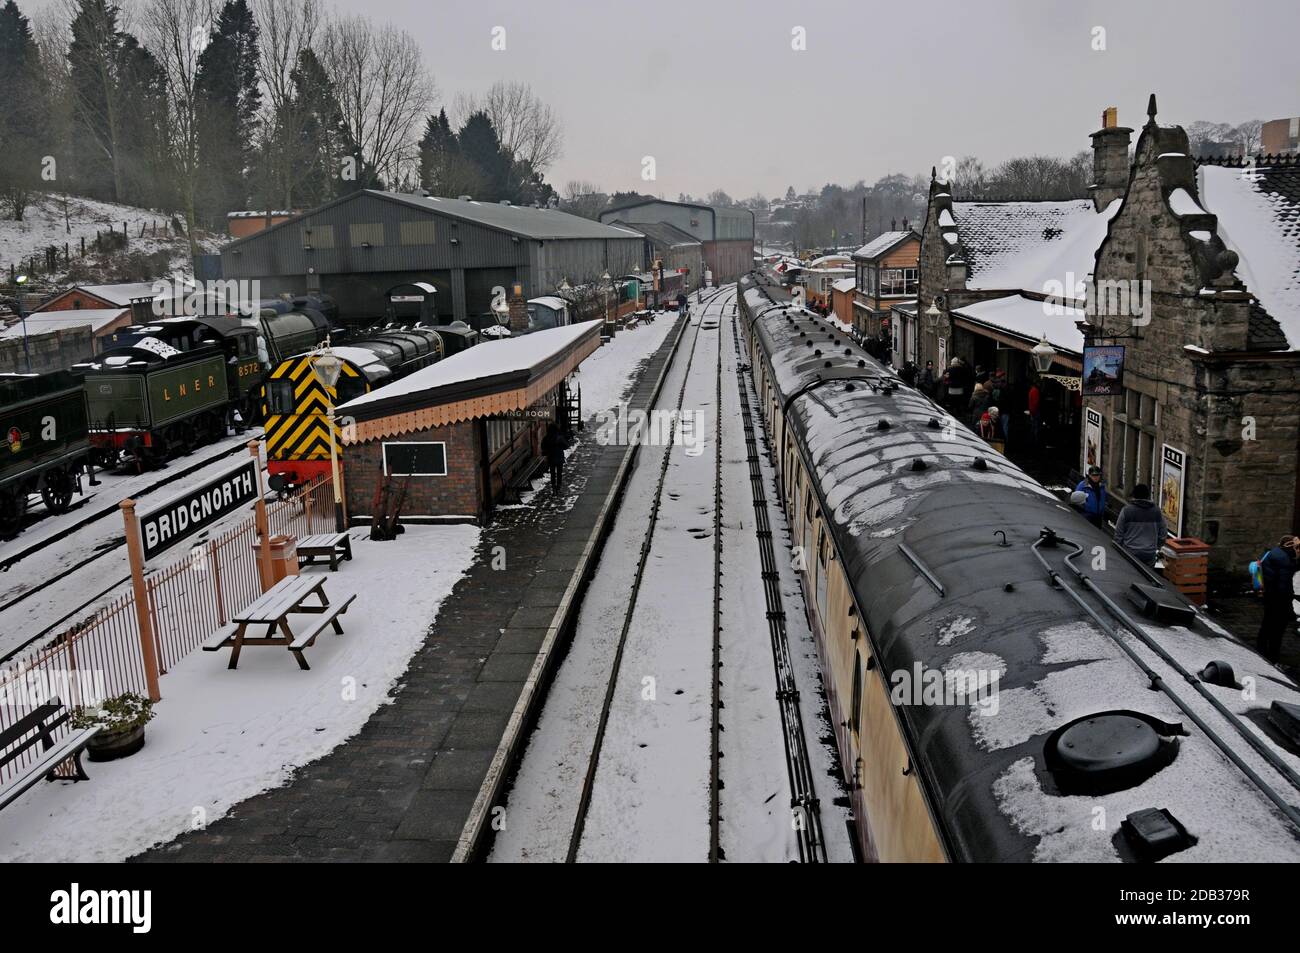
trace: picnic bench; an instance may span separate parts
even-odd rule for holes
[[[347,532],[311,535],[297,541],[297,554],[300,567],[314,564],[318,558],[328,559],[331,571],[336,571],[340,560],[352,560],[350,537]]]
[[[203,651],[216,651],[229,646],[232,650],[228,668],[236,669],[242,647],[248,645],[279,645],[287,647],[303,670],[310,669],[303,653],[325,629],[332,626],[337,635],[343,633],[338,618],[357,597],[354,593],[343,594],[332,605],[325,592],[326,575],[321,574],[286,576],[227,623],[215,630],[203,644]],[[256,632],[260,626],[266,633],[261,636],[248,637],[250,626]],[[291,626],[290,616],[306,616]]]
[[[43,747],[41,754],[31,763],[18,769],[16,774],[0,787],[0,810],[7,806],[32,787],[39,779],[56,780],[55,770],[64,762],[70,761],[73,772],[71,780],[88,780],[80,759],[81,753],[91,739],[100,730],[98,726],[73,731],[58,740],[53,739],[54,732],[70,720],[72,712],[55,697],[21,718],[0,734],[0,768],[12,764],[39,742]]]

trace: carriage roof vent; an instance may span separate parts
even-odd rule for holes
[[[855,385],[851,380],[846,384],[845,391],[851,392],[857,390]]]
[[[1155,862],[1194,845],[1197,839],[1189,834],[1185,828],[1168,809],[1147,808],[1129,814],[1121,824],[1121,831],[1125,840],[1142,862]]]
[[[864,359],[859,359],[856,365],[860,368],[865,368],[866,364]]]
[[[882,418],[878,421],[876,429],[880,431],[885,431],[890,429],[892,425],[887,419]]]
[[[1114,710],[1083,716],[1067,723],[1049,736],[1044,748],[1045,763],[1063,794],[1104,794],[1126,789],[1141,783],[1172,762],[1179,750],[1175,736],[1187,733],[1180,724],[1164,722],[1140,712],[1125,710]]]
[[[1224,687],[1234,688],[1238,687],[1236,683],[1234,670],[1230,664],[1221,660],[1213,660],[1207,664],[1199,674],[1200,679],[1206,683]]]
[[[851,352],[852,353],[850,348],[846,347],[843,352],[845,356],[851,356]]]
[[[828,369],[832,367],[832,362],[828,360],[824,362],[824,368]]]
[[[931,416],[928,420],[927,424],[928,428],[933,429],[940,429],[941,425],[940,421],[935,417]]]
[[[814,351],[814,355],[819,357],[824,353],[820,350],[822,349],[817,349]],[[809,346],[811,346],[813,342],[809,342]]]
[[[972,464],[973,469],[983,472],[988,470],[988,464],[985,458],[981,456],[975,458]]]
[[[1191,626],[1195,619],[1195,611],[1175,594],[1158,586],[1143,585],[1135,583],[1130,585],[1129,598],[1144,616],[1162,624]]]
[[[910,465],[910,470],[916,472],[924,471],[928,469],[928,466],[922,458],[915,458]]]

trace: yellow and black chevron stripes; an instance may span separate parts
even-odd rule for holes
[[[293,382],[293,413],[272,414],[264,397],[265,433],[268,459],[280,461],[329,459],[328,412],[329,402],[336,398],[336,391],[321,384],[312,370],[310,354],[284,360],[278,365],[268,378],[268,382],[289,380]],[[362,374],[350,364],[343,362],[341,376],[356,378]],[[336,418],[335,438],[338,451],[342,455],[341,429]]]

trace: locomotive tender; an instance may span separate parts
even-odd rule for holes
[[[739,283],[739,320],[792,538],[810,623],[818,641],[833,723],[863,853],[882,861],[1123,861],[1152,860],[1275,861],[1300,859],[1298,689],[1260,656],[1230,637],[1022,471],[860,349],[837,327],[790,303],[765,278],[751,274]]]

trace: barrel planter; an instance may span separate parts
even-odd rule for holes
[[[90,739],[86,749],[89,760],[93,762],[106,762],[129,756],[139,751],[145,744],[145,726],[141,724],[121,731],[101,731]]]

